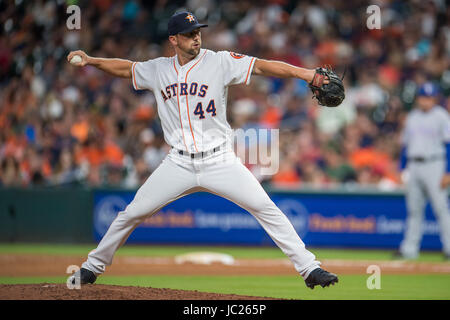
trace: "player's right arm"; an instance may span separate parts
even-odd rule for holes
[[[442,143],[444,144],[445,152],[446,165],[445,167],[446,169],[440,184],[442,189],[447,189],[450,185],[450,115],[445,109],[441,109],[440,116],[439,114],[439,119],[441,122],[441,129]]]
[[[82,58],[82,61],[75,65],[81,67],[87,65],[91,65],[114,76],[118,77],[127,78],[132,78],[132,66],[133,62],[129,60],[114,58],[102,58],[92,57],[88,55],[83,51],[79,50],[70,52],[66,59],[69,63],[73,56],[78,55]]]

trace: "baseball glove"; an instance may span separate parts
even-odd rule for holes
[[[324,106],[331,107],[336,107],[341,104],[345,97],[345,91],[342,80],[330,68],[319,67],[321,68],[316,68],[313,80],[308,84],[313,93],[313,98],[317,99],[319,104]],[[329,83],[325,84],[324,83],[325,78],[329,80]]]

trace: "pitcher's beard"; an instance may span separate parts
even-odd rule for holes
[[[188,53],[194,57],[198,55],[200,51],[200,47],[196,48],[189,49]]]
[[[181,51],[183,52],[183,56],[188,57],[191,59],[194,59],[199,53],[201,48],[200,44],[197,48],[191,47],[182,47],[180,46]]]

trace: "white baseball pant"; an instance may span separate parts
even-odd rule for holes
[[[308,251],[289,220],[272,201],[255,177],[242,163],[230,147],[217,152],[202,159],[192,159],[188,156],[180,154],[173,148],[160,165],[139,189],[133,200],[125,209],[119,213],[100,242],[97,248],[89,253],[87,261],[83,263],[82,267],[90,270],[99,275],[105,271],[105,267],[111,265],[115,253],[126,240],[133,230],[146,218],[156,213],[164,206],[190,193],[204,191],[218,195],[231,201],[248,211],[254,216],[277,245],[289,258],[296,269],[305,280],[309,273],[320,266],[320,262],[316,260],[314,254]]]

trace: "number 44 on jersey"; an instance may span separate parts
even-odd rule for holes
[[[199,102],[195,108],[194,110],[194,114],[200,117],[198,118],[200,119],[204,119],[205,117],[205,112],[203,109],[203,107],[202,102]],[[211,99],[206,108],[206,112],[211,114],[211,116],[216,116],[216,109],[214,99]]]

